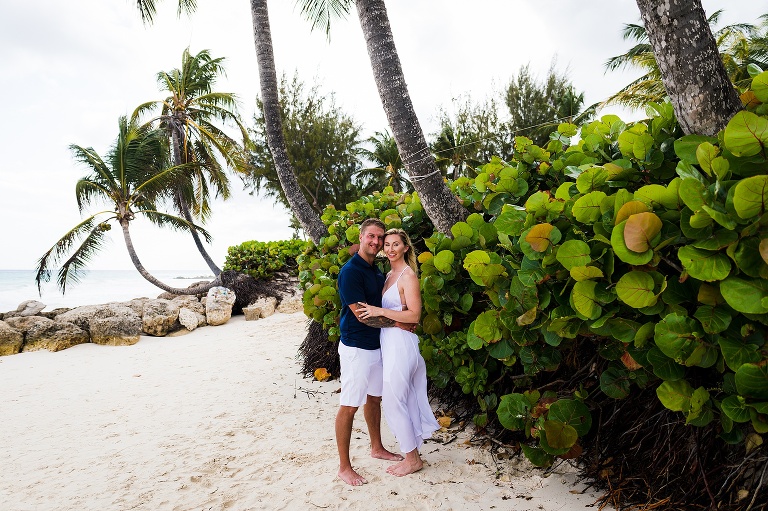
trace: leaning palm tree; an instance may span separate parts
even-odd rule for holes
[[[267,140],[275,162],[279,180],[289,202],[293,213],[309,237],[316,243],[328,232],[319,215],[308,202],[301,190],[287,155],[287,151],[282,129],[278,96],[278,88],[266,0],[251,0],[252,19],[259,72],[261,93],[267,129]],[[156,13],[156,3],[160,0],[135,0],[143,21],[151,23]],[[191,12],[196,8],[196,0],[178,0],[178,13]]]
[[[395,141],[389,132],[385,130],[384,132],[377,132],[366,140],[372,145],[372,149],[361,148],[359,152],[361,156],[377,166],[358,170],[356,175],[364,180],[367,184],[366,190],[379,190],[390,185],[396,193],[406,191],[412,188],[404,173],[405,169]]]
[[[668,96],[662,80],[661,72],[651,46],[646,27],[641,24],[626,24],[622,34],[624,39],[634,41],[634,45],[626,53],[612,57],[605,62],[606,71],[613,71],[621,69],[634,68],[642,70],[644,74],[608,98],[603,104],[617,104],[637,109],[644,108],[649,102],[663,102]],[[713,32],[714,37],[729,78],[739,89],[752,82],[746,68],[751,64],[755,64],[764,69],[768,68],[768,53],[766,53],[766,36],[768,32],[768,15],[764,15],[762,28],[749,24],[731,24]],[[713,30],[719,21],[723,11],[717,10],[707,18],[707,23]]]
[[[150,274],[142,265],[133,245],[129,229],[130,223],[138,216],[143,216],[156,225],[185,231],[198,230],[208,241],[209,237],[207,232],[184,219],[159,211],[156,206],[166,188],[174,184],[190,165],[167,167],[168,151],[163,131],[153,129],[147,125],[140,126],[121,116],[118,137],[104,160],[94,149],[71,145],[75,159],[87,166],[91,172],[78,181],[75,189],[78,206],[81,213],[89,206],[105,202],[109,208],[89,215],[57,241],[38,261],[35,281],[40,291],[43,282],[48,282],[58,267],[57,284],[63,294],[68,284],[79,282],[87,265],[104,245],[106,235],[114,222],[120,226],[129,255],[135,267],[144,278],[161,289],[176,294],[194,294],[203,293],[215,285],[215,281],[206,285],[188,289],[179,289],[168,286]]]
[[[441,130],[431,145],[431,149],[436,156],[436,162],[439,168],[446,173],[452,166],[452,174],[451,179],[455,180],[464,175],[469,175],[472,169],[481,164],[478,158],[478,152],[480,144],[479,138],[476,134],[467,132],[445,119]]]
[[[212,58],[206,49],[192,56],[188,48],[183,51],[181,67],[170,71],[158,73],[157,79],[160,89],[170,94],[162,100],[143,103],[134,111],[132,119],[138,119],[145,113],[161,110],[159,115],[150,119],[150,123],[157,122],[167,135],[174,164],[178,166],[193,162],[197,165],[185,167],[189,169],[170,190],[174,207],[190,224],[195,218],[204,224],[210,214],[211,189],[215,195],[227,199],[230,193],[229,180],[222,164],[231,170],[242,173],[247,173],[248,157],[246,150],[249,135],[237,112],[237,99],[234,94],[213,91],[217,77],[224,74],[223,58]],[[196,247],[215,276],[222,272],[208,254],[197,231],[191,230]],[[230,122],[240,131],[242,142],[235,140],[224,131],[222,125]]]
[[[424,134],[413,107],[392,33],[384,0],[354,0],[368,52],[375,81],[386,116],[404,163],[412,182],[422,201],[427,214],[439,232],[450,233],[451,226],[467,217],[468,212],[460,203],[445,182],[426,141]],[[348,14],[353,0],[298,0],[302,13],[312,24],[312,28],[322,27],[329,35],[331,18]]]

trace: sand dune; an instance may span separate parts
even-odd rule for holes
[[[387,462],[369,458],[366,426],[359,412],[352,440],[353,464],[371,483],[354,489],[336,479],[337,461],[333,424],[338,404],[338,380],[322,383],[301,378],[295,356],[305,332],[305,317],[300,314],[277,314],[257,322],[246,322],[241,315],[223,326],[202,328],[184,336],[160,338],[143,337],[137,345],[126,347],[82,345],[57,353],[33,352],[0,358],[0,461],[0,507],[3,511],[244,510],[364,509],[369,510],[570,510],[594,509],[595,493],[578,494],[572,473],[555,473],[548,477],[516,461],[497,466],[484,450],[466,444],[467,431],[449,445],[429,441],[422,451],[426,467],[415,475],[398,479],[385,473]],[[397,445],[384,423],[384,444],[394,451]]]

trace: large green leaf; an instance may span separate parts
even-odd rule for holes
[[[747,219],[760,215],[768,211],[768,175],[760,175],[747,178],[739,181],[734,190],[733,203],[734,208],[739,217]]]
[[[716,138],[699,135],[686,135],[674,141],[674,149],[677,156],[683,161],[690,164],[697,164],[698,162],[696,155],[696,151],[699,145],[704,142],[716,143],[717,139]]]
[[[579,281],[595,279],[600,278],[604,276],[603,270],[593,266],[575,266],[570,269],[570,275],[575,281]]]
[[[588,319],[596,319],[602,315],[602,309],[595,295],[595,290],[596,282],[588,280],[577,282],[574,286],[571,293],[571,301],[574,309]]]
[[[768,297],[768,281],[761,279],[743,279],[736,277],[729,277],[720,283],[720,291],[727,304],[739,312],[753,314],[764,314],[768,313],[768,307],[763,304],[764,299]]]
[[[567,269],[571,271],[574,267],[585,266],[591,262],[590,248],[588,244],[580,240],[567,240],[558,249],[556,256],[557,260]]]
[[[441,273],[446,274],[450,273],[452,269],[452,265],[454,261],[455,257],[454,253],[449,250],[441,250],[432,260],[434,265]]]
[[[622,276],[616,285],[616,292],[620,300],[632,307],[637,309],[654,305],[658,301],[654,291],[655,283],[651,275],[647,272],[635,271],[630,271]]]
[[[575,429],[571,426],[562,422],[553,420],[546,420],[543,424],[543,428],[546,435],[546,441],[549,447],[557,450],[568,449],[574,445],[578,439],[578,435]]]
[[[577,189],[582,193],[586,193],[597,190],[603,187],[609,178],[609,173],[604,169],[600,167],[592,167],[581,173],[577,179],[576,182]]]
[[[492,286],[499,276],[505,274],[505,269],[503,265],[496,263],[491,263],[491,257],[488,252],[481,250],[476,250],[471,252],[465,257],[463,265],[470,275],[473,281],[480,285],[487,287]]]
[[[529,411],[531,406],[528,400],[523,394],[517,393],[513,393],[502,396],[497,411],[497,416],[500,422],[506,429],[513,430],[521,430],[525,429]]]
[[[679,363],[663,354],[658,348],[654,347],[647,352],[647,361],[651,364],[653,372],[656,376],[664,380],[674,381],[683,378],[685,374],[685,367],[679,364]]]
[[[580,401],[569,399],[561,399],[551,404],[547,417],[551,420],[555,420],[569,425],[573,427],[579,436],[585,436],[589,431],[592,424],[592,419],[588,407]]]
[[[525,457],[535,466],[540,467],[546,467],[551,465],[555,458],[542,449],[524,444],[520,444]]]
[[[664,381],[656,390],[657,396],[663,405],[669,410],[681,412],[687,412],[690,408],[691,400],[694,390],[690,384],[684,379],[673,381]]]
[[[501,323],[497,312],[493,310],[482,312],[473,323],[475,334],[484,340],[488,344],[494,343],[501,339]]]
[[[548,223],[541,223],[533,226],[525,236],[525,241],[529,243],[534,251],[539,252],[544,252],[554,243],[556,243],[555,239],[559,237],[559,229]]]
[[[696,330],[696,324],[693,319],[674,313],[665,316],[663,320],[656,325],[654,339],[656,344],[665,355],[679,362],[684,363],[693,352],[698,344],[698,338],[695,334]]]
[[[572,209],[572,213],[577,221],[587,224],[595,223],[602,215],[600,207],[601,202],[606,198],[606,194],[601,191],[593,191],[584,195],[575,201]]]
[[[617,225],[635,214],[647,212],[649,211],[648,205],[644,202],[636,200],[630,200],[622,205],[617,212],[614,224]]]
[[[725,128],[724,138],[724,142],[727,149],[736,156],[747,157],[756,155],[761,153],[765,153],[765,149],[768,144],[768,119],[759,116],[749,111],[742,110],[734,115]]]
[[[629,396],[631,383],[630,382],[630,373],[626,369],[615,367],[610,367],[601,373],[600,378],[600,389],[608,396],[615,399],[623,399]]]
[[[510,236],[518,236],[525,229],[525,225],[527,214],[525,210],[509,209],[499,215],[494,222],[494,224],[498,232]]]
[[[701,322],[705,332],[712,334],[720,333],[726,330],[730,324],[732,319],[731,313],[723,307],[715,307],[707,305],[698,308],[693,316]]]
[[[721,280],[725,279],[729,275],[731,268],[731,260],[723,253],[699,249],[691,246],[684,246],[678,250],[678,256],[686,271],[693,277],[697,279],[709,282]]]
[[[765,360],[758,364],[746,363],[736,370],[735,380],[737,389],[740,394],[746,397],[757,399],[768,399],[768,364]]]
[[[735,395],[729,395],[722,400],[721,404],[721,408],[724,414],[733,421],[737,423],[745,423],[750,421],[750,414],[749,407],[747,406],[743,397]]]
[[[736,339],[721,337],[718,340],[725,363],[731,370],[735,372],[745,363],[758,363],[761,359],[757,345],[747,343],[740,339]]]
[[[677,209],[679,200],[679,180],[675,180],[676,186],[672,186],[671,182],[669,187],[656,184],[647,185],[643,186],[634,192],[634,198],[643,202],[654,208],[663,207],[667,209]]]

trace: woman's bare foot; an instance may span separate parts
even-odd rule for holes
[[[341,479],[346,483],[352,486],[361,486],[368,483],[366,479],[361,476],[351,468],[342,471],[340,469],[337,475]]]
[[[404,459],[402,455],[396,454],[389,451],[383,448],[377,450],[371,449],[371,455],[373,458],[380,459],[388,461],[399,461]]]
[[[402,461],[387,468],[387,472],[392,475],[400,477],[419,471],[423,468],[423,463],[420,457],[413,458],[409,456]]]

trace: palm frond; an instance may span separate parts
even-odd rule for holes
[[[330,41],[331,21],[334,18],[343,18],[349,14],[351,0],[297,0],[296,4],[301,6],[301,15],[311,23],[311,30],[322,27]]]
[[[103,233],[102,224],[110,218],[96,224],[96,217],[100,215],[108,214],[114,217],[114,212],[102,211],[88,217],[71,229],[63,236],[47,251],[40,257],[37,263],[35,280],[39,293],[41,290],[42,283],[50,281],[51,275],[53,271],[58,265],[61,260],[67,255],[80,238],[85,237],[84,243],[89,243],[93,248],[90,253],[92,254],[99,247],[88,241],[91,236],[101,236],[93,232],[98,230]],[[85,254],[89,253],[86,246]]]
[[[180,217],[156,210],[144,210],[139,212],[157,226],[166,227],[179,231],[196,231],[201,234],[209,244],[212,239],[210,233],[202,227],[188,221]]]

